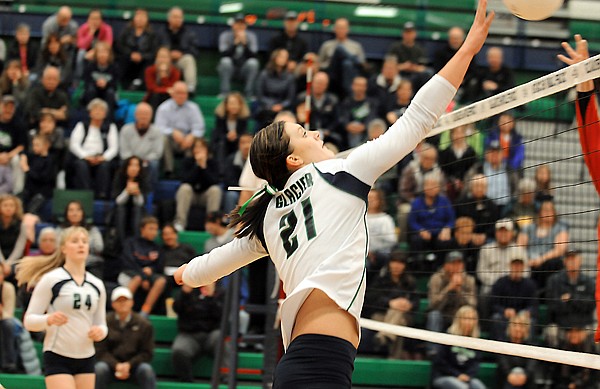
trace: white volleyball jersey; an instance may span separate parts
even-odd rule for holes
[[[269,254],[277,269],[287,295],[282,305],[282,331],[284,347],[289,345],[297,312],[310,292],[316,288],[324,292],[343,309],[359,320],[365,293],[365,264],[368,247],[368,235],[366,221],[367,195],[375,180],[413,150],[431,129],[454,95],[456,89],[444,78],[436,76],[418,92],[404,115],[381,137],[358,147],[345,159],[332,159],[305,166],[293,173],[284,188],[280,188],[269,204],[264,223],[265,249],[258,239],[240,238],[233,241],[191,261],[183,275],[184,283],[194,287],[210,283],[259,258]]]
[[[105,313],[106,305],[106,292],[102,281],[87,271],[83,283],[79,286],[66,269],[60,267],[45,274],[35,286],[30,303],[26,312],[24,322],[26,328],[31,331],[39,331],[46,330],[43,347],[43,351],[51,351],[62,356],[79,359],[92,357],[95,353],[94,343],[88,336],[88,332],[93,325],[100,326],[107,333]],[[48,315],[58,311],[64,313],[68,318],[67,323],[61,326],[52,325],[48,326],[46,322]]]

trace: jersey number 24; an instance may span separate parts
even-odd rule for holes
[[[81,309],[81,305],[82,299],[80,294],[78,293],[74,293],[73,309]],[[91,296],[87,293],[85,300],[85,307],[86,305],[88,311],[90,310],[92,305]]]
[[[290,212],[282,216],[279,223],[280,235],[283,242],[283,246],[287,254],[287,259],[298,249],[298,242],[297,235],[292,235],[298,223],[298,219],[293,209]],[[304,219],[305,228],[306,228],[307,239],[310,240],[316,237],[316,229],[314,224],[313,211],[312,205],[309,197],[301,202]]]

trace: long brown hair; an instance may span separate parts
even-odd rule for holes
[[[283,188],[291,173],[287,168],[286,159],[293,151],[290,147],[290,139],[284,129],[285,122],[279,121],[271,124],[259,131],[253,139],[249,155],[251,166],[256,176],[265,180],[268,184],[277,189]],[[253,199],[242,215],[239,214],[239,205],[229,216],[231,220],[229,227],[236,229],[235,235],[239,238],[247,236],[251,237],[258,237],[264,244],[263,228],[266,211],[272,196],[266,193]]]

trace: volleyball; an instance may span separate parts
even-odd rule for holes
[[[564,0],[502,0],[513,15],[525,20],[536,21],[544,20],[554,14],[563,4]]]

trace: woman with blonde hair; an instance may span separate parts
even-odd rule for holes
[[[2,194],[0,197],[0,262],[5,276],[9,276],[13,271],[13,267],[19,259],[21,259],[24,253],[27,240],[27,231],[26,226],[23,222],[23,208],[21,200],[16,196],[9,194]]]
[[[457,346],[442,345],[439,349],[434,360],[432,366],[433,387],[439,389],[486,389],[485,385],[475,377],[479,369],[479,355],[477,351]],[[448,330],[448,334],[478,338],[480,334],[477,309],[471,306],[465,305],[460,308],[456,313],[452,323]]]
[[[212,144],[211,149],[216,155],[220,155],[224,159],[238,150],[238,145],[239,137],[248,131],[248,119],[250,115],[250,110],[246,101],[240,92],[230,92],[224,99],[215,109],[215,113],[216,119],[215,128],[212,134]]]
[[[106,292],[102,281],[85,270],[85,263],[89,253],[89,235],[84,227],[70,227],[62,232],[59,248],[54,254],[47,256],[25,257],[17,267],[17,278],[19,286],[26,284],[28,288],[34,287],[30,302],[24,317],[24,325],[27,330],[36,332],[45,331],[43,354],[45,369],[45,381],[47,389],[93,389],[95,384],[94,363],[95,350],[93,342],[98,342],[105,338],[108,331],[105,318]]]

